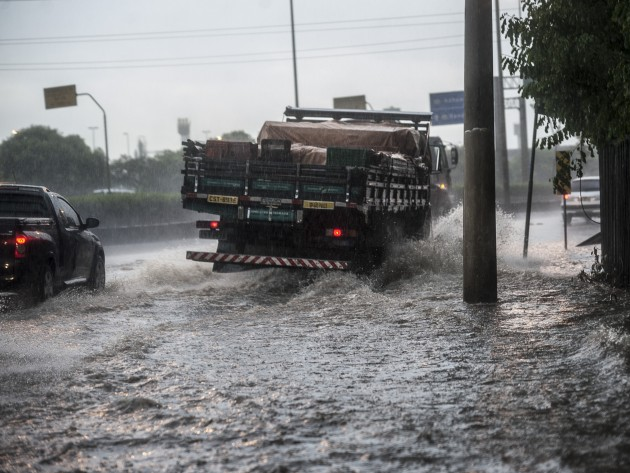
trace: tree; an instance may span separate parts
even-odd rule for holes
[[[252,142],[256,142],[253,138],[243,130],[237,130],[226,133],[222,135],[221,139],[225,141],[233,141]]]
[[[501,28],[511,42],[512,55],[503,59],[504,66],[513,74],[518,73],[525,81],[521,92],[523,96],[534,99],[539,113],[539,126],[544,126],[547,136],[540,140],[541,146],[551,147],[559,144],[569,137],[578,137],[580,141],[581,157],[572,167],[581,175],[581,164],[585,159],[584,145],[592,150],[595,145],[599,151],[602,209],[602,249],[604,270],[617,284],[630,286],[630,165],[630,5],[628,1],[610,0],[522,0],[525,17],[504,16]]]
[[[125,156],[111,163],[112,180],[114,187],[122,186],[144,192],[179,192],[182,184],[181,170],[183,166],[182,153],[177,151],[164,150],[151,157],[141,155],[133,158]]]
[[[522,0],[527,17],[504,16],[502,29],[512,44],[512,56],[504,57],[503,64],[513,74],[519,73],[526,81],[522,89],[523,96],[533,98],[541,115],[540,120],[549,136],[542,139],[542,145],[555,146],[571,136],[581,137],[597,145],[626,137],[630,132],[630,108],[626,106],[630,100],[630,8],[627,3],[616,0]]]
[[[93,153],[81,137],[74,135],[64,137],[55,130],[44,126],[33,126],[19,132],[0,144],[0,177],[3,181],[46,186],[57,192],[70,195],[75,195],[90,192],[95,188],[104,186],[104,154],[99,151]]]

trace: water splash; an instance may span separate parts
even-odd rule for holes
[[[377,271],[375,279],[382,284],[388,284],[396,280],[413,277],[424,273],[461,275],[463,271],[463,206],[459,205],[449,213],[441,217],[434,223],[431,237],[425,240],[407,240],[395,243],[387,248],[386,258],[382,267]],[[497,258],[501,264],[512,258],[520,237],[513,214],[505,213],[498,207],[496,215]]]

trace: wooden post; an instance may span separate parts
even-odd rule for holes
[[[528,255],[529,234],[532,203],[535,159],[537,135],[537,131],[538,113],[536,108],[534,119],[533,133],[529,171],[528,190],[527,198],[526,215],[524,239],[523,258],[526,259]]]
[[[493,303],[497,301],[496,221],[493,89],[492,0],[466,0],[465,19],[465,107],[464,121],[466,161],[465,165],[463,234],[464,242],[463,254],[464,272],[464,301],[471,303]]]

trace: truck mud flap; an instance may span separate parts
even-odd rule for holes
[[[296,268],[319,270],[348,270],[350,265],[349,261],[327,260],[271,256],[265,256],[234,254],[220,253],[187,251],[185,258],[194,261],[216,263],[225,263],[243,265],[251,265],[265,267],[273,267]]]

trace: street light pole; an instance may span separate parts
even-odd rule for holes
[[[97,126],[89,126],[91,127],[87,127],[92,131],[92,145],[93,143],[92,150],[94,153],[95,149],[95,130],[99,129],[98,128]]]
[[[295,32],[294,23],[293,4],[293,0],[290,0],[291,27],[292,39],[293,61],[294,80],[295,100],[295,106],[299,107],[298,85],[297,72],[296,48],[295,43]]]
[[[91,94],[87,93],[77,93],[76,96],[86,96],[90,97],[93,101],[101,110],[103,114],[104,127],[105,143],[106,170],[107,184],[107,188],[109,193],[111,193],[111,184],[109,164],[108,138],[106,113],[104,109],[94,98]]]
[[[129,138],[129,134],[128,132],[124,132],[125,137],[126,135],[127,152],[127,156],[130,157],[130,149]]]

